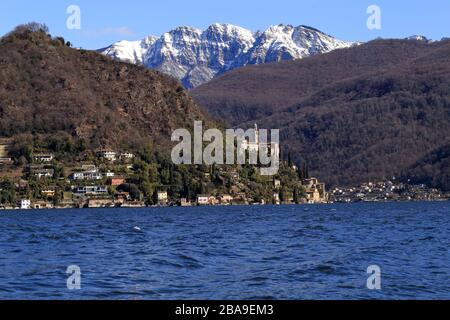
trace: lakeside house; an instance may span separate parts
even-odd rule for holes
[[[227,194],[223,195],[221,195],[217,197],[217,199],[221,205],[227,205],[232,203],[233,199],[233,197],[231,195]]]
[[[274,204],[279,205],[281,204],[280,197],[279,193],[277,192],[276,192],[273,194],[273,198]]]
[[[27,199],[22,199],[20,202],[20,209],[25,210],[27,210],[31,208],[31,200]]]
[[[131,200],[131,197],[129,192],[119,192],[121,193],[116,193],[115,196],[116,204],[121,205],[122,205],[127,202]]]
[[[185,198],[181,198],[180,201],[180,206],[183,207],[187,207],[192,206],[191,202],[189,201]]]
[[[308,191],[306,191],[307,196],[307,200],[309,204],[321,203],[321,196],[318,190],[316,189],[312,189]]]
[[[31,208],[32,207],[34,209],[53,209],[54,207],[53,203],[46,201],[38,201],[40,200],[32,202]]]
[[[128,201],[121,206],[124,208],[142,208],[146,207],[145,203],[142,201]]]
[[[221,195],[217,197],[210,195],[198,195],[197,198],[197,204],[201,206],[203,206],[228,205],[232,203],[234,199],[231,195]]]
[[[87,207],[90,208],[110,208],[115,206],[114,201],[110,199],[88,199],[88,202]]]
[[[207,195],[198,195],[197,198],[197,204],[200,205],[209,205],[209,198],[211,198]]]
[[[328,194],[326,190],[325,184],[320,182],[319,179],[315,178],[310,178],[306,179],[302,179],[301,184],[304,188],[307,196],[306,199],[307,203],[312,204],[328,203]]]
[[[168,195],[167,191],[160,191],[158,192],[157,193],[157,200],[159,204],[167,204],[169,199],[168,196]]]

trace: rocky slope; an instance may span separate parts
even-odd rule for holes
[[[260,64],[285,60],[293,60],[352,46],[354,43],[338,40],[316,29],[305,26],[294,27],[289,25],[282,25],[272,26],[263,32],[253,32],[240,27],[227,24],[214,24],[204,30],[187,27],[180,27],[166,33],[158,38],[151,36],[141,41],[122,41],[99,51],[112,58],[137,64],[141,64],[149,68],[158,70],[181,80],[187,88],[195,87],[208,81],[215,77],[233,69],[251,64]]]

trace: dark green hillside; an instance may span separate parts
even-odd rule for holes
[[[446,145],[432,152],[404,172],[403,177],[404,181],[408,179],[413,183],[420,184],[425,184],[436,188],[440,188],[445,191],[450,191],[450,145]]]

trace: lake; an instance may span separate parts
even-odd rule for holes
[[[0,299],[9,299],[224,299],[450,299],[450,202],[425,203],[374,203],[298,206],[252,206],[173,208],[24,211],[0,211]],[[381,271],[381,290],[368,290],[367,283],[369,266],[378,266]],[[66,273],[68,266],[77,266],[81,270],[79,290],[68,290],[67,280],[71,275]]]

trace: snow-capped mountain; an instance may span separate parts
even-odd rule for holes
[[[426,37],[422,35],[412,35],[414,36],[407,37],[406,40],[411,40],[427,42],[432,42],[432,40],[431,40]]]
[[[329,52],[336,49],[345,48],[355,45],[355,43],[338,40],[316,29],[305,26],[294,27],[290,25],[282,25],[272,26],[263,32],[253,32],[240,27],[228,24],[214,24],[204,30],[187,27],[180,27],[166,33],[159,38],[150,36],[141,41],[120,41],[105,49],[101,49],[100,52],[115,59],[143,65],[149,68],[155,69],[180,79],[188,89],[202,84],[227,71],[250,64],[257,64],[304,58],[312,55]]]

